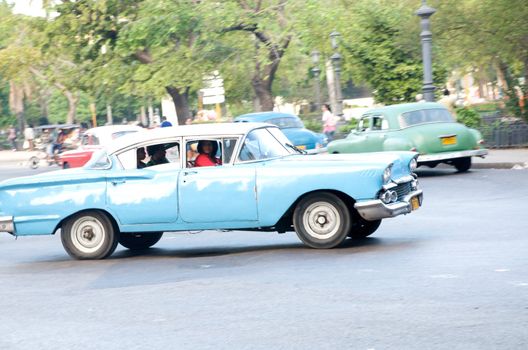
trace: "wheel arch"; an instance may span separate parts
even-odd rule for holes
[[[330,193],[335,195],[343,201],[354,218],[355,214],[355,210],[354,205],[356,202],[356,200],[344,192],[333,189],[318,189],[311,191],[307,192],[298,197],[290,206],[274,226],[277,230],[280,233],[288,231],[293,227],[293,214],[299,202],[304,198],[310,195],[317,193]]]
[[[53,233],[54,234],[56,233],[58,229],[63,227],[64,223],[72,217],[79,214],[88,212],[93,211],[95,211],[105,215],[110,221],[116,233],[120,232],[119,226],[117,222],[111,213],[106,210],[99,208],[87,208],[70,214],[59,221],[54,230]]]

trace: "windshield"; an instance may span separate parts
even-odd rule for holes
[[[414,111],[403,113],[400,117],[400,125],[402,128],[420,124],[438,122],[454,122],[453,118],[448,110],[440,108],[436,108],[434,109],[426,109]]]
[[[260,129],[256,129],[250,132],[245,139],[238,158],[239,161],[248,161],[270,159],[285,156],[294,152],[285,147],[285,144],[290,142],[277,128],[262,128]]]
[[[89,169],[106,169],[110,167],[111,166],[111,162],[106,152],[107,151],[103,149],[97,151],[93,153],[90,160],[85,164],[84,168]]]

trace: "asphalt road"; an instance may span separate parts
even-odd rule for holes
[[[134,254],[120,247],[110,259],[100,261],[74,261],[63,250],[58,236],[22,237],[17,240],[7,235],[0,235],[0,349],[394,349],[525,349],[528,345],[528,276],[527,256],[528,170],[476,170],[457,175],[450,169],[420,171],[425,206],[411,215],[385,220],[373,237],[332,250],[305,249],[293,233],[224,232],[168,233],[154,248],[143,254]]]

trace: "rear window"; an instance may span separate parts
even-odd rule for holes
[[[287,128],[302,128],[304,127],[303,123],[299,120],[295,118],[281,117],[277,118],[274,118],[267,121],[267,122],[277,126],[282,129]]]
[[[400,125],[402,128],[420,124],[428,123],[441,122],[455,122],[448,110],[440,108],[434,109],[426,109],[414,111],[403,113],[400,117]]]

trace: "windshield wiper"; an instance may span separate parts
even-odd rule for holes
[[[291,148],[297,152],[301,154],[306,154],[308,153],[304,150],[302,150],[295,146],[289,143],[286,143],[285,145]]]

